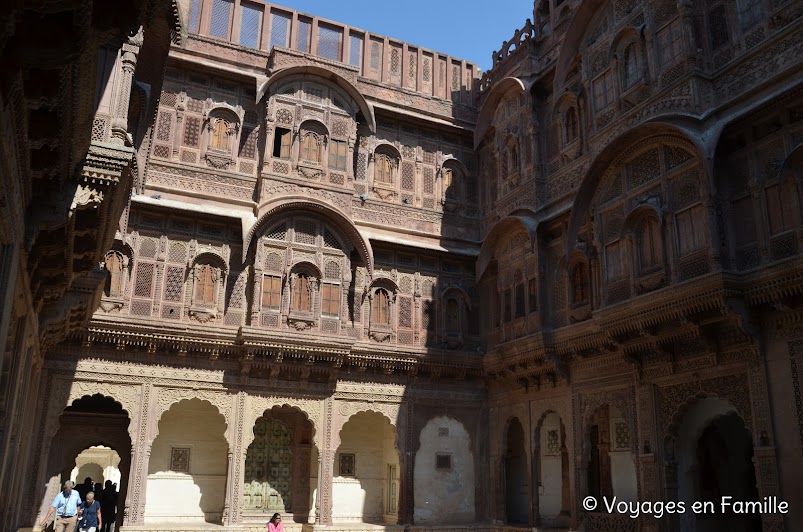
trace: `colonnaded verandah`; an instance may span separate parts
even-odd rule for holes
[[[272,4],[247,0],[17,0],[0,9],[0,470],[0,530],[36,530],[65,479],[117,482],[116,528],[126,531],[261,531],[274,511],[283,514],[286,530],[439,530],[796,531],[803,527],[803,209],[803,4],[794,0],[542,0],[494,54],[489,72],[454,57]],[[784,501],[788,511],[693,513],[691,502],[719,502],[728,495],[735,501]],[[629,503],[684,501],[687,511],[656,516],[607,511],[603,502],[612,498]]]

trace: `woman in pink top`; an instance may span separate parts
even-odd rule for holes
[[[284,530],[280,514],[279,513],[275,513],[270,520],[268,524],[268,532],[284,532]]]

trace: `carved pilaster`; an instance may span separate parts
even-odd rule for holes
[[[133,445],[131,465],[131,472],[128,485],[128,491],[126,499],[125,518],[124,524],[136,526],[144,524],[145,496],[149,461],[151,450],[151,441],[153,410],[153,385],[149,383],[143,384],[140,406],[140,416],[138,422],[136,443]]]
[[[133,78],[137,62],[137,58],[145,35],[141,26],[135,35],[130,36],[123,45],[121,52],[121,67],[122,71],[120,87],[117,96],[116,110],[112,118],[111,135],[111,142],[117,144],[126,144],[128,124],[128,111]]]
[[[323,434],[319,459],[318,487],[315,512],[317,525],[332,525],[332,496],[333,476],[334,454],[332,433],[333,433],[334,398],[330,396],[324,402],[325,413],[321,421],[322,425],[321,429]]]

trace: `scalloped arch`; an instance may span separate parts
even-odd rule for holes
[[[524,95],[531,85],[531,82],[524,83],[521,79],[513,77],[506,77],[493,85],[487,95],[480,109],[477,120],[477,124],[474,131],[474,150],[478,147],[487,132],[493,123],[498,104],[509,92],[516,92]]]

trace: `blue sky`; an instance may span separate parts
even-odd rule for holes
[[[387,36],[475,63],[484,72],[491,67],[491,52],[499,49],[503,41],[512,37],[515,30],[523,26],[526,18],[532,18],[533,0],[501,0],[489,1],[467,0],[403,0],[399,1],[379,0],[282,0],[271,3],[292,8],[299,11],[342,23],[377,34]]]

